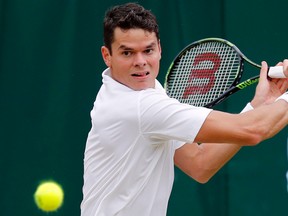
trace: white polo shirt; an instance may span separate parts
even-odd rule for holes
[[[81,216],[165,216],[174,178],[174,163],[173,159],[175,150],[187,142],[192,143],[207,116],[211,110],[206,108],[198,108],[180,103],[176,100],[168,97],[160,83],[156,80],[156,87],[140,91],[135,91],[117,82],[110,77],[110,70],[106,69],[103,73],[103,84],[97,96],[91,113],[92,127],[88,135],[85,152],[84,163],[84,175],[83,198],[81,206]]]

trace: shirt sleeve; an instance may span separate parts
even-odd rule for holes
[[[191,106],[191,105],[181,103],[175,99],[169,98],[165,93],[155,90],[149,89],[151,90],[143,91],[139,99],[139,115],[140,127],[143,134],[147,135],[151,138],[155,139],[168,140],[176,140],[184,142],[192,143],[204,122],[206,118],[212,110],[207,108]]]

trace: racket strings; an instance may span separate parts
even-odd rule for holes
[[[170,96],[177,99],[181,102],[191,104],[197,106],[204,106],[217,98],[230,88],[237,78],[239,73],[241,61],[237,52],[229,45],[217,41],[213,42],[202,43],[192,47],[184,52],[177,62],[176,61],[169,75],[167,82],[167,91]]]

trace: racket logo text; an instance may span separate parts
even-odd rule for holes
[[[197,66],[206,61],[209,61],[213,63],[213,67],[211,68],[200,68],[192,69],[189,78],[190,85],[188,85],[185,89],[182,97],[185,99],[189,97],[189,95],[200,94],[205,94],[214,86],[215,80],[215,72],[219,69],[221,60],[220,56],[217,54],[212,52],[208,52],[206,53],[202,53],[196,56],[193,63],[193,66]],[[202,79],[209,80],[208,83],[201,83],[201,85],[197,85],[190,83],[195,79]]]
[[[257,79],[252,79],[254,80],[249,79],[245,81],[240,83],[241,84],[236,85],[236,87],[240,89],[244,89],[244,88],[253,84],[257,82],[258,82],[259,78]]]

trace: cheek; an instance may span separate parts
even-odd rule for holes
[[[151,63],[155,69],[159,69],[160,65],[160,57],[156,57],[152,59],[151,58]]]
[[[130,64],[128,60],[127,59],[117,58],[112,58],[111,60],[110,67],[113,68],[124,68],[128,67],[129,63]]]
[[[131,67],[131,66],[130,62],[126,59],[126,60],[119,58],[115,58],[111,60],[110,68],[115,72],[113,73],[119,75],[123,75],[127,72],[130,71]]]
[[[161,54],[160,53],[156,53],[158,54],[156,55],[151,59],[156,63],[154,64],[158,63],[158,65],[161,59]]]

